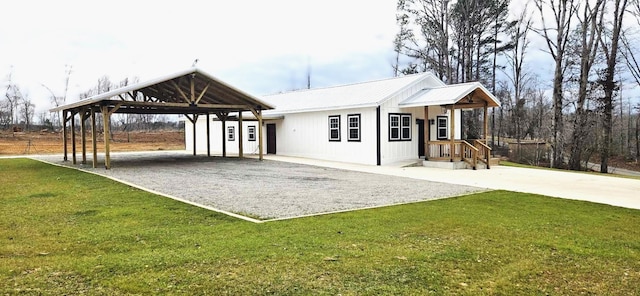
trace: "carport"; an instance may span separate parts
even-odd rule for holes
[[[115,113],[144,114],[182,114],[190,121],[193,126],[194,155],[196,155],[196,122],[199,116],[206,116],[207,142],[207,155],[210,156],[210,140],[209,132],[210,118],[212,114],[222,121],[235,120],[239,121],[239,157],[243,157],[242,138],[242,112],[251,112],[258,122],[258,126],[262,128],[262,111],[274,108],[255,97],[233,87],[197,68],[190,68],[173,74],[109,91],[77,102],[61,106],[50,110],[52,112],[62,111],[63,119],[63,147],[64,161],[68,160],[68,123],[71,130],[71,143],[72,163],[77,164],[77,157],[75,115],[79,116],[81,143],[82,164],[87,164],[87,132],[86,121],[90,119],[93,167],[97,167],[97,139],[96,118],[97,114],[102,114],[105,158],[105,168],[109,170],[111,166],[110,151],[110,123],[111,115]],[[259,153],[259,159],[263,159],[263,129],[258,127]]]

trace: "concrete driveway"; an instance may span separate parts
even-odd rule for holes
[[[299,158],[276,156],[268,155],[268,159],[366,172],[398,176],[446,183],[538,194],[561,198],[587,201],[635,209],[640,209],[640,180],[601,175],[576,172],[521,168],[501,166],[495,166],[488,170],[452,170],[421,167],[371,166],[323,161]]]

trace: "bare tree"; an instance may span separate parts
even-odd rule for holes
[[[21,119],[24,125],[24,131],[27,131],[31,129],[31,125],[33,124],[33,120],[35,109],[35,104],[32,103],[30,98],[28,94],[25,94],[20,96],[20,113]]]
[[[564,120],[563,116],[564,100],[563,86],[566,66],[565,63],[565,54],[567,47],[573,17],[576,11],[576,6],[573,0],[549,0],[548,4],[545,0],[533,0],[540,13],[542,28],[536,30],[539,34],[545,38],[548,50],[555,62],[555,66],[553,82],[553,108],[554,112],[553,121],[552,146],[552,152],[551,167],[561,167],[564,162]],[[550,13],[550,9],[552,16],[552,24],[549,23],[546,16]]]
[[[614,94],[619,88],[618,83],[615,81],[616,67],[618,61],[617,56],[619,48],[619,44],[623,23],[623,18],[626,13],[625,9],[627,6],[627,0],[613,0],[613,19],[610,30],[610,34],[601,34],[600,42],[602,50],[606,60],[606,67],[601,76],[599,82],[602,86],[604,93],[601,103],[603,110],[603,142],[600,152],[600,167],[602,173],[608,173],[608,162],[610,154],[610,146],[612,135],[612,118]],[[610,40],[606,38],[610,36]]]
[[[585,108],[585,104],[589,95],[589,78],[596,55],[602,26],[604,0],[596,0],[594,4],[590,1],[585,1],[582,7],[582,15],[578,14],[578,27],[577,31],[578,41],[573,50],[579,58],[579,66],[578,89],[577,100],[575,105],[574,124],[570,147],[569,169],[576,170],[581,170],[581,163],[587,142],[588,134],[591,130],[588,124],[588,118],[589,114]]]
[[[515,104],[513,109],[515,125],[515,137],[518,144],[518,159],[520,156],[520,142],[523,137],[523,123],[525,115],[524,110],[526,100],[523,94],[528,84],[529,78],[528,72],[524,72],[524,62],[527,50],[529,46],[530,42],[528,38],[528,34],[531,27],[532,19],[526,7],[515,21],[515,25],[510,28],[509,33],[512,45],[506,55],[509,67],[512,69],[508,76],[513,87]]]

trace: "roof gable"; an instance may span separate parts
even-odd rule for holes
[[[197,68],[193,67],[168,75],[108,91],[77,102],[72,103],[52,109],[51,111],[71,110],[75,109],[90,108],[95,105],[104,104],[118,105],[116,113],[175,113],[179,114],[191,111],[203,112],[216,111],[234,111],[253,109],[266,110],[274,107],[234,87]]]
[[[471,103],[475,100],[480,100],[486,102],[488,107],[499,107],[500,103],[480,82],[472,82],[468,83],[455,84],[432,88],[426,88],[416,93],[398,104],[402,107],[435,106],[442,105],[462,105]],[[469,102],[463,102],[464,98],[468,98]]]

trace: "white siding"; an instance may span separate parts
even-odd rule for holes
[[[277,155],[283,155],[365,164],[376,164],[376,108],[359,108],[353,109],[289,114],[285,115],[285,119],[276,124]],[[348,141],[347,116],[351,114],[360,114],[360,142]],[[329,116],[340,115],[340,141],[329,141]]]
[[[429,109],[429,119],[434,120],[434,124],[430,126],[429,134],[430,136],[430,141],[437,141],[437,116],[446,116],[448,119],[447,124],[447,138],[449,138],[451,125],[451,114],[450,110],[445,110],[438,106],[430,106]],[[455,112],[455,139],[461,139],[461,109],[457,109]]]
[[[258,154],[258,121],[243,121],[242,125],[243,131],[243,154]],[[211,154],[216,155],[222,155],[222,139],[223,135],[222,128],[222,121],[210,121],[210,144]],[[200,116],[197,121],[196,134],[196,152],[199,154],[206,154],[207,150],[206,123],[206,116]],[[229,141],[227,135],[227,130],[224,131],[224,140],[226,143],[226,151],[228,155],[237,155],[239,152],[239,133],[237,121],[227,121],[225,124],[227,129],[230,126],[235,127],[235,141]],[[187,151],[193,151],[193,131],[191,122],[187,121],[185,124],[185,146]],[[256,141],[249,141],[248,126],[255,126]]]
[[[426,80],[402,91],[383,103],[381,107],[381,164],[384,165],[407,160],[418,159],[418,145],[419,139],[416,119],[424,119],[424,107],[404,108],[397,107],[399,103],[413,94],[426,87],[433,87],[435,82]],[[389,113],[407,113],[411,114],[411,141],[389,141]]]

